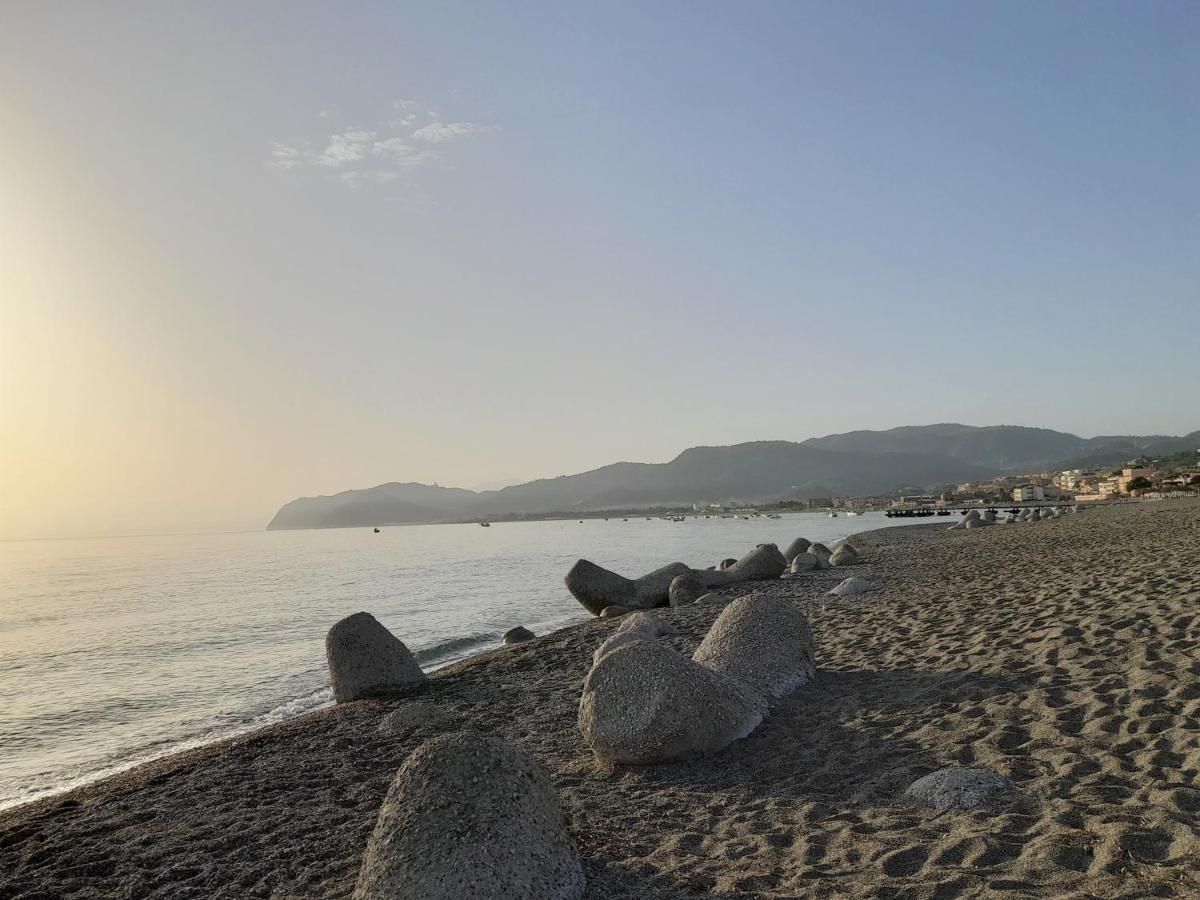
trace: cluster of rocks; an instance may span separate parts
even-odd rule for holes
[[[655,613],[643,612],[629,616],[595,652],[592,667],[585,680],[579,708],[579,729],[597,757],[607,763],[644,764],[685,759],[716,752],[753,731],[766,715],[770,703],[804,684],[815,675],[812,633],[805,615],[791,602],[776,598],[749,596],[734,600],[722,611],[690,659],[657,638],[672,632]]]
[[[1007,524],[1041,521],[1045,519],[1060,518],[1078,511],[1077,505],[1067,507],[1026,507],[1018,513],[1008,513],[1003,521]],[[986,527],[1000,523],[1000,519],[994,510],[970,510],[962,516],[961,520],[950,527],[952,529],[968,529]]]
[[[429,701],[407,702],[379,720],[379,731],[400,738],[431,734],[400,767],[384,800],[362,862],[354,895],[357,900],[379,900],[401,896],[449,900],[472,897],[526,897],[544,900],[579,900],[585,889],[584,871],[552,782],[544,768],[518,746],[498,736],[460,730],[438,735],[454,726],[451,717]],[[362,611],[338,621],[326,636],[326,654],[336,702],[342,703],[371,698],[407,696],[422,687],[427,678],[407,647],[372,616]],[[534,637],[526,629],[515,629],[508,635],[519,641]]]
[[[663,606],[685,606],[693,604],[714,589],[738,583],[774,580],[786,574],[801,574],[808,571],[860,563],[859,552],[845,540],[832,551],[823,544],[797,537],[782,553],[775,544],[760,544],[739,559],[727,558],[707,569],[693,569],[682,563],[672,563],[638,578],[630,579],[583,559],[578,560],[566,575],[565,582],[570,592],[591,614],[606,618]]]
[[[800,538],[782,552],[773,544],[759,545],[741,558],[698,571],[678,562],[636,579],[628,579],[581,559],[567,576],[567,586],[583,606],[601,618],[623,617],[611,634],[595,651],[579,702],[579,731],[599,759],[610,763],[643,764],[685,759],[716,752],[752,732],[769,712],[770,705],[815,677],[813,634],[803,611],[789,600],[766,596],[747,596],[728,602],[690,658],[663,640],[676,634],[674,627],[651,608],[724,600],[709,589],[859,562],[858,550],[845,541],[834,550]],[[364,855],[354,895],[359,900],[401,896],[444,898],[502,896],[576,900],[585,892],[583,868],[546,769],[518,746],[502,737],[463,730],[449,715],[427,700],[411,699],[380,718],[378,730],[398,739],[424,739],[394,776]],[[424,686],[427,677],[408,648],[371,615],[362,611],[336,622],[326,637],[326,653],[335,700],[341,703],[373,698],[409,697]],[[865,578],[850,577],[830,592],[841,597],[872,588]],[[519,625],[502,635],[504,645],[523,643],[537,636]]]

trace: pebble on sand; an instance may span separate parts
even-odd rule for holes
[[[867,579],[860,576],[852,576],[845,579],[829,591],[829,595],[839,597],[854,596],[869,592],[875,589],[875,585]]]
[[[384,716],[379,722],[378,729],[381,733],[403,738],[422,730],[434,731],[443,729],[453,721],[440,709],[432,703],[418,700],[405,703],[400,707]]]
[[[911,799],[941,811],[995,808],[1015,798],[1015,790],[1011,780],[989,769],[946,767],[916,780],[904,794]]]

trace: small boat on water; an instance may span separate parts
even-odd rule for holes
[[[381,532],[380,528],[376,527],[372,530],[374,530],[374,533],[379,533]]]
[[[847,516],[857,517],[861,515],[861,512],[851,510],[846,513]]]
[[[490,527],[490,523],[486,521],[480,521],[479,524],[482,527]]]
[[[838,513],[832,511],[827,514],[829,518],[836,518],[838,517]]]

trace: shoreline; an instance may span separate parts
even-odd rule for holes
[[[1200,730],[1189,684],[1200,671],[1189,653],[1200,617],[1191,610],[1200,582],[1193,550],[1200,535],[1200,505],[1190,500],[1103,509],[1045,523],[948,532],[943,522],[896,525],[855,535],[866,565],[719,589],[726,599],[758,592],[790,597],[807,610],[817,640],[818,679],[780,703],[763,726],[714,757],[693,763],[610,770],[597,766],[574,724],[580,688],[593,648],[616,626],[612,620],[584,620],[515,647],[488,650],[433,672],[419,698],[439,705],[458,726],[503,733],[540,759],[550,770],[584,860],[591,898],[746,896],[912,896],[934,890],[1050,897],[1077,891],[1142,897],[1167,887],[1182,896],[1200,889],[1193,830],[1200,799],[1188,773],[1200,770]],[[349,897],[364,844],[391,776],[423,736],[389,737],[375,731],[380,718],[409,699],[368,701],[315,710],[262,729],[154,760],[114,776],[0,812],[0,865],[12,885],[5,896]],[[898,802],[903,785],[948,763],[988,765],[1013,778],[1030,804],[999,816],[933,814]],[[664,611],[681,632],[670,643],[689,653],[724,604]],[[850,574],[867,574],[886,588],[853,601],[833,602],[824,592]]]
[[[63,728],[61,738],[81,746],[74,758],[56,758],[52,724],[31,723],[30,739],[52,750],[47,756],[15,746],[0,780],[0,810],[62,793],[165,755],[249,732],[332,702],[320,642],[324,632],[319,621],[306,632],[311,646],[303,658],[288,659],[288,667],[269,669],[270,657],[264,658],[262,685],[245,691],[246,683],[258,679],[239,675],[235,666],[229,685],[241,691],[230,701],[213,689],[203,699],[220,714],[170,717],[174,710],[168,705],[148,711],[163,716],[155,728],[139,728],[136,716],[123,725],[118,717],[100,723],[107,731],[96,731],[96,742]],[[589,614],[562,589],[561,573],[567,569],[565,561],[560,570],[553,564],[537,568],[536,583],[525,566],[510,565],[511,577],[491,592],[494,598],[513,596],[527,584],[532,588],[518,605],[490,603],[485,595],[478,603],[465,603],[426,632],[419,621],[412,632],[400,630],[423,669],[432,671],[487,649],[499,647],[504,630],[520,623],[540,634],[586,619]],[[885,524],[881,516],[868,520],[826,520],[820,517],[788,517],[788,521],[700,522],[681,528],[660,521],[579,525],[560,523],[530,526],[554,542],[572,541],[580,553],[588,546],[645,544],[652,564],[656,544],[660,549],[675,541],[696,541],[714,546],[732,538],[734,547],[746,540],[778,540],[783,532],[825,530],[835,537],[856,528]],[[526,545],[521,534],[498,532],[477,534],[472,526],[458,540],[490,546]],[[380,542],[358,528],[345,543],[365,543],[369,550],[395,543],[409,544],[411,532],[394,532],[395,540]],[[136,696],[137,683],[109,685],[103,680],[96,687],[116,704]],[[244,629],[221,633],[249,643],[252,636]],[[8,723],[9,734],[22,735],[20,714]],[[473,606],[494,606],[490,614],[473,614]],[[693,561],[707,557],[708,551],[679,556]],[[402,603],[383,613],[402,616]],[[410,580],[404,594],[422,586]],[[152,590],[159,584],[151,579],[145,582]],[[396,622],[392,627],[407,628],[407,622]],[[538,562],[530,558],[525,564],[535,568]],[[548,539],[532,542],[543,548]],[[280,610],[281,621],[289,614]]]

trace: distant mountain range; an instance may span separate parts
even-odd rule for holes
[[[918,490],[954,482],[985,479],[999,474],[1110,464],[1141,455],[1154,456],[1200,448],[1200,430],[1184,436],[1101,436],[1088,439],[1054,430],[1013,426],[974,427],[955,423],[835,434],[802,442],[758,441],[723,447],[694,447],[666,463],[617,463],[579,474],[543,479],[485,492],[412,483],[391,483],[332,495],[297,499],[281,507],[267,529],[324,528],[447,521],[515,514],[572,513],[613,509],[731,501],[754,502],[815,497],[882,494],[905,488]]]

